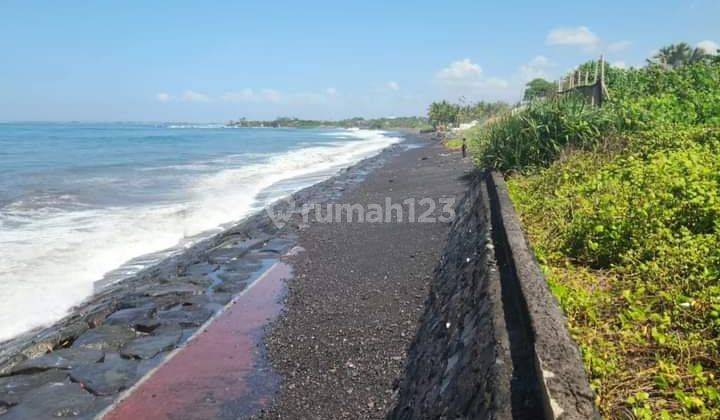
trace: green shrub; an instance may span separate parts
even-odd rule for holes
[[[571,332],[582,348],[584,361],[604,415],[613,418],[621,417],[628,409],[641,418],[656,418],[662,413],[679,417],[719,418],[720,414],[719,382],[720,362],[720,279],[720,158],[706,146],[697,146],[687,150],[655,153],[649,160],[622,158],[612,159],[592,152],[579,152],[568,155],[548,168],[531,175],[510,177],[509,184],[512,197],[548,277],[551,287],[567,316]],[[648,399],[636,398],[639,392],[648,393]]]

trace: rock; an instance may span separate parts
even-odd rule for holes
[[[206,292],[208,288],[212,286],[213,280],[205,275],[198,275],[194,276],[181,277],[177,280],[183,281],[196,286],[200,288]]]
[[[18,403],[24,394],[47,383],[65,382],[68,373],[55,369],[35,374],[14,375],[0,378],[0,405],[14,405]]]
[[[144,307],[146,306],[153,305],[153,299],[136,291],[132,293],[121,297],[120,296],[117,306],[117,310],[132,308]]]
[[[164,311],[158,313],[157,317],[163,324],[177,324],[183,327],[199,327],[213,315],[213,312],[204,308],[194,308],[185,307]]]
[[[106,323],[110,325],[123,325],[128,326],[140,332],[149,333],[156,329],[160,325],[159,321],[153,318],[156,308],[151,305],[141,307],[139,308],[128,308],[117,311],[107,318]]]
[[[150,359],[140,360],[138,364],[138,377],[143,377],[153,369],[157,367],[165,360],[169,353],[170,352],[161,352],[155,356]]]
[[[208,263],[197,263],[189,266],[186,271],[186,275],[193,276],[202,276],[206,275],[214,270],[215,266]]]
[[[53,369],[71,369],[76,366],[96,363],[103,359],[104,353],[101,351],[89,348],[79,348],[73,348],[61,349],[33,359],[28,360],[14,367],[13,374],[26,373]]]
[[[155,285],[144,291],[149,297],[158,297],[168,295],[195,295],[204,293],[204,289],[193,284],[181,283],[171,283],[169,284]]]
[[[107,325],[107,324],[88,331],[79,337],[73,344],[73,348],[83,347],[103,351],[114,351],[118,349],[127,342],[136,337],[136,333],[128,327],[119,325]]]
[[[26,360],[41,356],[55,348],[63,347],[74,340],[78,336],[82,334],[89,329],[88,324],[77,315],[57,325],[48,328],[35,335],[28,335],[29,340],[25,342],[21,341],[15,343],[12,341],[0,345],[0,376],[9,374],[16,365]]]
[[[84,319],[91,328],[97,327],[103,324],[105,320],[113,311],[116,303],[113,301],[105,301],[94,305],[89,306],[86,310],[87,311],[84,315]]]
[[[231,300],[232,300],[233,295],[231,293],[223,292],[217,292],[215,293],[214,293],[210,296],[211,304],[217,304],[221,306],[219,307],[224,307]],[[209,305],[207,309],[212,309]]]
[[[84,390],[79,384],[71,383],[49,383],[27,393],[21,402],[16,406],[11,408],[1,419],[6,420],[21,420],[31,419],[36,420],[60,418],[83,418],[90,419],[95,408],[95,397]]]
[[[144,359],[150,359],[164,351],[173,349],[179,341],[182,333],[180,329],[168,329],[166,330],[157,332],[153,335],[140,337],[126,344],[121,350],[121,354],[128,357]]]
[[[154,311],[152,306],[144,306],[142,307],[121,309],[111,314],[106,320],[106,324],[117,325],[124,325],[133,326],[138,321],[147,319],[152,316]]]
[[[81,366],[72,370],[70,376],[72,380],[80,383],[89,391],[94,395],[103,396],[113,395],[129,387],[137,378],[137,362],[122,358],[117,354],[111,354],[106,356],[104,362],[98,364]]]

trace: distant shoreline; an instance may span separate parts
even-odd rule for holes
[[[419,132],[428,132],[433,130],[427,118],[423,117],[392,117],[371,119],[359,118],[354,118],[334,121],[328,120],[310,120],[294,118],[278,118],[274,120],[252,120],[242,119],[225,123],[226,127],[261,128],[342,128],[346,129],[351,128],[370,129],[393,130],[407,130]]]

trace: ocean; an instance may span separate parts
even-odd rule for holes
[[[0,342],[36,327],[50,324],[67,314],[72,307],[91,295],[97,281],[119,281],[263,208],[267,204],[293,192],[328,178],[340,170],[376,153],[401,139],[393,133],[358,129],[305,129],[231,128],[218,124],[201,125],[106,123],[0,123]]]

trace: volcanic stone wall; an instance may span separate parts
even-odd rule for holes
[[[445,251],[438,265],[417,334],[409,350],[405,373],[399,383],[396,406],[388,415],[388,419],[520,419],[586,419],[598,417],[593,394],[589,387],[578,349],[568,333],[565,320],[526,241],[503,179],[498,173],[488,173],[474,175],[466,194],[457,207],[457,216],[451,229]]]

